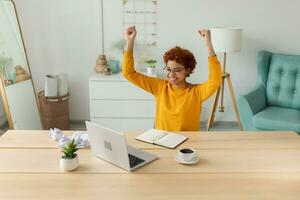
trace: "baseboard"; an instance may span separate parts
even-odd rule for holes
[[[70,124],[75,125],[85,125],[85,121],[89,121],[87,120],[70,120]]]

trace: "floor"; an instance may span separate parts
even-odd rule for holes
[[[0,126],[0,136],[8,130],[8,122],[5,123]]]
[[[224,122],[218,121],[214,123],[210,130],[211,131],[239,131],[239,128],[236,122],[230,122],[232,121],[226,122]],[[85,126],[84,121],[71,121],[70,128],[72,130],[86,130]],[[7,124],[0,126],[0,136],[5,132],[8,130],[8,124]],[[200,131],[206,131],[206,122],[201,122],[201,127]]]
[[[216,123],[215,121],[210,129],[210,131],[240,131],[239,127],[237,123],[238,122],[229,121],[223,122],[225,121],[216,121]],[[201,122],[200,130],[202,131],[206,131],[206,122]]]
[[[230,121],[226,122],[216,121],[218,122],[214,122],[213,126],[211,127],[210,131],[238,131],[240,130],[237,123],[235,122]],[[85,130],[85,125],[83,121],[81,123],[80,121],[71,124],[71,130]],[[200,129],[200,131],[206,131],[206,122],[201,122]]]

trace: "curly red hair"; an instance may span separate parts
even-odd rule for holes
[[[165,53],[163,57],[165,63],[166,65],[169,60],[175,61],[180,64],[184,66],[186,70],[188,70],[189,73],[186,75],[188,76],[192,73],[196,66],[196,62],[197,63],[194,56],[189,50],[177,46],[173,48],[172,48]]]

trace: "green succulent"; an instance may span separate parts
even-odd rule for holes
[[[121,51],[122,53],[126,44],[126,40],[123,38],[122,38],[112,44],[112,49],[116,49]]]
[[[0,63],[1,65],[5,65],[12,60],[10,57],[5,56],[1,54],[0,57]]]
[[[147,67],[151,67],[154,68],[157,61],[154,59],[149,59],[144,62],[149,66]]]
[[[64,146],[62,151],[64,155],[61,157],[64,159],[72,159],[76,157],[78,155],[75,152],[78,150],[77,145],[78,144],[76,144],[74,139],[73,139],[67,143],[65,147]]]

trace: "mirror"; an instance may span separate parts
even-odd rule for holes
[[[11,0],[0,0],[0,74],[1,78],[0,85],[0,89],[4,108],[10,129],[17,129],[27,130],[38,129],[42,129],[42,124],[38,107],[37,100],[31,75],[31,73],[24,45],[24,43],[19,23],[15,5]]]

